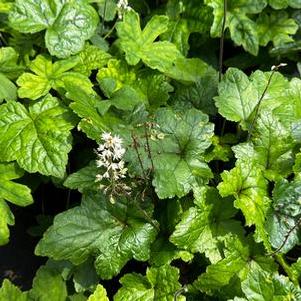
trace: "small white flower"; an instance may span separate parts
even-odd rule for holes
[[[108,134],[108,132],[104,132],[101,136],[102,140],[106,141],[112,138],[110,131]]]
[[[108,159],[112,158],[114,154],[110,149],[104,149],[102,153],[101,154],[102,158],[106,159],[104,158]]]
[[[94,181],[98,182],[102,180],[103,179],[103,175],[99,174],[96,175],[96,180]]]
[[[103,160],[99,159],[97,160],[96,161],[96,166],[99,167],[103,167],[104,165],[104,164]]]
[[[108,178],[106,179],[110,178],[109,172],[107,171],[103,174],[103,178]]]
[[[117,4],[118,14],[118,18],[121,19],[122,19],[123,13],[125,11],[130,11],[131,9],[131,8],[128,3],[128,0],[119,0]]]

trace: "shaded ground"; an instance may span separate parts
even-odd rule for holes
[[[35,219],[30,210],[26,210],[23,208],[14,208],[14,212],[16,223],[14,227],[11,227],[11,235],[9,244],[0,247],[0,284],[4,278],[9,278],[14,284],[18,285],[21,289],[26,290],[31,288],[32,280],[39,266],[45,262],[45,259],[40,257],[34,256],[34,249],[38,239],[30,236],[26,231],[28,227],[35,223]]]

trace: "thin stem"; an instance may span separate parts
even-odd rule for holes
[[[151,162],[152,167],[152,171],[154,171],[154,165],[152,157],[151,150],[149,142],[147,128],[146,129],[147,124],[144,124],[144,129],[146,141],[147,150],[148,152],[148,156]]]
[[[249,141],[252,135],[252,134],[256,120],[257,120],[259,113],[259,109],[262,101],[271,83],[272,78],[276,71],[279,71],[277,70],[281,67],[283,67],[287,65],[282,63],[280,64],[271,68],[272,72],[268,80],[268,82],[257,104],[255,110],[255,114],[250,127],[249,130],[247,141]]]
[[[224,4],[223,17],[222,29],[220,41],[219,58],[219,82],[221,82],[223,71],[223,66],[224,48],[225,30],[226,23],[227,17],[227,0],[224,0]],[[226,119],[223,119],[221,130],[221,136],[225,135],[224,134],[226,123]]]
[[[223,69],[223,65],[224,47],[225,30],[227,15],[227,0],[224,0],[224,5],[223,18],[222,29],[220,41],[220,45],[219,60],[219,82],[221,81]]]
[[[141,167],[144,178],[147,179],[147,176],[144,170],[143,164],[141,158],[138,148],[138,144],[135,136],[133,133],[131,135],[133,143],[133,146],[136,152],[138,159],[140,167]]]
[[[2,42],[1,41],[2,46],[6,46],[8,44],[6,40],[0,31],[0,39]]]
[[[105,40],[111,35],[115,28],[117,23],[117,20],[109,31],[104,37],[104,41]]]
[[[179,296],[183,293],[187,292],[187,288],[188,287],[184,286],[183,287],[179,289],[179,290],[175,292],[174,297],[174,301],[177,301]]]

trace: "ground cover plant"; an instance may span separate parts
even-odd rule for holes
[[[0,0],[0,251],[14,238],[14,223],[18,224],[18,212],[33,212],[37,219],[26,228],[28,235],[38,238],[33,255],[42,260],[30,287],[22,287],[11,274],[6,273],[0,289],[0,301],[94,301],[250,300],[301,300],[300,280],[301,276],[301,109],[300,50],[301,0],[131,0]]]

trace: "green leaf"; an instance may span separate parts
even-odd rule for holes
[[[132,300],[139,301],[151,301],[155,300],[160,301],[173,301],[175,293],[179,290],[181,286],[178,281],[179,277],[179,271],[177,268],[166,265],[158,268],[148,268],[146,272],[146,276],[142,276],[141,274],[131,273],[133,274],[127,274],[120,279],[122,286],[114,297],[114,301],[128,301]],[[178,296],[177,300],[182,301],[187,300],[182,296]]]
[[[71,136],[70,131],[73,127],[73,117],[67,109],[61,105],[57,99],[48,95],[43,99],[29,106],[28,110],[22,103],[12,102],[0,106],[0,131],[2,134],[0,138],[0,155],[2,160],[9,161],[17,160],[18,164],[23,168],[29,172],[39,172],[45,175],[52,175],[56,177],[63,177],[68,158],[68,153],[71,149]]]
[[[136,79],[136,74],[132,68],[124,61],[119,60],[115,59],[110,59],[107,64],[107,68],[101,68],[98,72],[97,76],[97,80],[99,83],[101,88],[107,97],[109,97],[115,92],[121,88],[126,84],[130,86],[135,83]]]
[[[272,274],[259,269],[255,269],[250,272],[247,279],[242,282],[242,289],[245,295],[249,301],[255,301],[278,300],[299,300],[301,297],[301,291],[299,287],[294,285],[288,278],[283,276],[276,273]]]
[[[260,15],[256,22],[257,24],[257,30],[259,39],[259,43],[261,46],[265,46],[271,41],[273,42],[274,46],[278,46],[287,43],[292,42],[295,40],[290,36],[295,34],[298,29],[298,25],[294,19],[288,17],[288,14],[284,11],[280,11],[278,12],[273,12],[270,14],[260,14]]]
[[[170,77],[178,81],[180,81],[186,83],[192,83],[200,81],[202,77],[206,76],[206,73],[210,72],[210,71],[216,74],[213,68],[209,67],[208,64],[201,60],[197,58],[181,58],[183,57],[176,59],[173,64],[169,70],[166,70],[165,74]]]
[[[286,253],[293,248],[296,244],[300,244],[300,214],[301,216],[300,201],[301,194],[300,187],[300,180],[289,183],[286,179],[276,184],[273,193],[273,199],[272,206],[267,215],[266,226],[270,241],[272,246],[276,249],[280,248],[278,252]]]
[[[1,181],[0,188],[0,198],[8,201],[16,205],[21,206],[26,206],[32,203],[33,201],[32,197],[30,193],[30,189],[24,185],[17,183],[12,182],[12,180],[20,178],[24,172],[14,163],[0,163],[0,177]]]
[[[173,260],[180,259],[185,262],[190,262],[193,258],[193,254],[187,251],[183,250],[181,250],[176,247],[168,241],[167,241],[165,237],[159,237],[153,244],[152,246],[150,259],[149,261],[151,265],[156,267],[168,264],[170,264]]]
[[[114,20],[115,17],[117,12],[117,4],[115,0],[98,0],[97,2],[99,9],[98,8],[99,14],[105,21],[110,21]]]
[[[0,246],[5,244],[8,243],[9,239],[10,232],[9,231],[8,225],[12,226],[15,222],[14,216],[10,210],[9,206],[7,204],[4,200],[0,199]]]
[[[227,16],[226,21],[225,28],[229,28],[232,40],[238,45],[242,45],[244,49],[254,55],[257,55],[259,46],[258,35],[257,36],[256,24],[253,20],[246,15],[249,14],[255,14],[259,13],[264,9],[267,4],[265,0],[231,0],[227,2]],[[224,14],[224,0],[205,0],[206,4],[213,8],[214,19],[213,24],[211,28],[211,35],[214,37],[221,37],[222,26]]]
[[[99,284],[96,289],[94,293],[88,298],[88,301],[109,301],[108,297],[107,296],[105,288],[101,285]]]
[[[267,178],[275,179],[288,176],[292,171],[292,167],[294,163],[294,156],[293,151],[295,144],[291,136],[290,130],[289,130],[280,123],[278,119],[269,112],[262,112],[258,118],[253,135],[252,140],[254,143],[254,150],[256,151],[257,163],[261,165],[264,173]]]
[[[190,47],[189,42],[189,38],[191,34],[197,32],[203,34],[209,33],[212,21],[212,10],[208,7],[204,5],[197,0],[187,0],[180,2],[172,0],[168,2],[167,7],[167,14],[170,18],[167,31],[161,35],[162,38],[175,44],[180,51],[186,56]]]
[[[74,67],[74,71],[77,72],[81,73],[86,76],[90,76],[92,71],[100,69],[106,65],[111,57],[112,56],[108,53],[93,45],[86,44],[85,48],[78,54],[79,60],[78,64]]]
[[[97,190],[97,189],[99,185],[95,182],[96,178],[96,174],[99,172],[99,168],[96,167],[95,161],[91,161],[89,165],[68,176],[66,180],[64,182],[64,186],[71,189],[78,189],[79,192],[83,192],[85,190]]]
[[[18,63],[19,56],[15,49],[11,47],[4,47],[0,48],[0,72],[4,75],[9,79],[14,79],[23,71],[24,67]]]
[[[274,8],[275,9],[283,9],[288,7],[289,6],[293,7],[294,8],[301,8],[301,1],[299,0],[268,0],[270,6]]]
[[[160,133],[164,138],[159,142],[161,150],[158,150],[157,153],[152,152],[154,165],[154,173],[153,184],[157,194],[161,199],[168,198],[175,196],[181,197],[187,194],[198,181],[206,183],[211,176],[211,171],[202,157],[206,149],[210,146],[213,133],[213,125],[208,122],[208,116],[201,112],[195,109],[190,109],[183,113],[175,112],[169,108],[159,109],[156,115],[156,123],[158,124]]]
[[[180,222],[171,236],[169,240],[178,247],[194,253],[197,252],[204,253],[209,258],[211,262],[217,262],[222,258],[218,247],[223,238],[231,233],[243,236],[243,229],[240,222],[234,220],[233,218],[236,213],[236,211],[232,204],[231,199],[221,199],[218,193],[215,189],[208,189],[205,195],[195,201],[196,206],[192,207],[183,214]]]
[[[67,83],[66,88],[67,92],[66,97],[74,101],[70,104],[70,108],[80,117],[82,118],[78,126],[78,130],[82,131],[90,138],[99,142],[100,138],[100,134],[104,131],[109,131],[111,126],[121,121],[114,116],[107,113],[105,116],[101,116],[102,108],[105,104],[95,92],[90,94],[85,90],[83,90],[78,86],[73,83]]]
[[[10,26],[15,29],[23,33],[35,33],[46,29],[45,39],[46,45],[51,55],[64,58],[77,53],[84,48],[85,41],[91,37],[96,29],[98,21],[98,17],[96,12],[93,7],[83,0],[77,1],[55,0],[56,1],[40,0],[36,1],[32,0],[27,1],[17,0],[14,5],[9,15]]]
[[[7,243],[9,238],[9,232],[8,225],[14,225],[14,218],[13,214],[10,210],[6,202],[7,201],[19,206],[25,206],[29,205],[33,203],[33,199],[31,195],[30,189],[26,186],[18,183],[13,182],[12,180],[20,178],[23,174],[23,171],[14,163],[0,163],[0,227],[0,245],[3,245]]]
[[[85,262],[78,266],[72,268],[73,272],[74,270],[73,277],[73,281],[76,292],[94,291],[97,287],[97,285],[99,282],[99,278],[94,268],[94,264],[93,260],[89,259],[89,260]]]
[[[42,266],[37,272],[35,277],[33,281],[33,288],[29,292],[29,298],[33,300],[46,301],[52,300],[61,301],[65,301],[67,297],[67,289],[66,284],[63,279],[62,276],[46,266]]]
[[[252,119],[250,118],[263,94],[263,93],[268,85],[268,88],[261,101],[259,112],[264,111],[270,112],[275,109],[282,106],[288,101],[286,94],[288,90],[292,93],[296,93],[296,91],[289,90],[290,86],[288,81],[280,73],[275,72],[270,80],[271,72],[256,71],[248,78],[243,72],[235,68],[229,68],[223,78],[219,86],[219,96],[215,97],[215,103],[220,114],[228,120],[232,121],[239,122],[244,129],[249,129]]]
[[[8,279],[4,279],[4,280],[0,289],[0,301],[28,301],[28,298],[26,293],[21,292],[21,290],[17,287],[12,284]]]
[[[264,176],[263,176],[261,168],[252,161],[253,156],[248,153],[252,151],[252,148],[247,147],[245,148],[238,148],[236,155],[236,157],[239,157],[234,168],[229,171],[224,171],[221,175],[223,181],[218,185],[218,189],[222,197],[230,196],[234,196],[235,200],[234,204],[236,208],[241,209],[245,217],[247,226],[256,225],[256,240],[267,242],[266,232],[264,228],[264,225],[266,213],[269,207],[270,201],[267,196],[267,182]]]
[[[64,259],[68,260],[77,265],[84,262],[91,256],[95,257],[95,267],[100,277],[104,279],[109,279],[118,274],[121,268],[132,258],[140,261],[144,261],[148,259],[150,254],[150,245],[154,240],[157,234],[155,228],[145,220],[145,215],[134,204],[124,199],[118,199],[115,204],[112,204],[101,194],[86,196],[83,200],[81,206],[73,208],[56,216],[54,220],[54,224],[46,231],[43,238],[36,247],[35,254],[48,257],[58,260]]]
[[[293,78],[289,83],[289,85],[285,86],[283,91],[285,92],[283,96],[279,98],[279,102],[278,106],[273,109],[273,114],[278,117],[282,124],[288,128],[294,128],[300,122],[301,114],[301,105],[300,101],[301,89],[301,80],[297,78]],[[269,102],[268,106],[271,108],[271,104]]]
[[[8,2],[5,1],[7,0],[1,0],[0,3],[0,13],[7,13],[11,10],[12,6],[12,3]]]
[[[215,97],[215,103],[218,109],[219,113],[223,116],[228,120],[233,121],[240,122],[244,125],[249,118],[251,114],[255,108],[259,100],[258,92],[255,86],[250,82],[248,78],[243,72],[238,69],[234,68],[229,68],[226,73],[223,79],[219,85],[219,96]]]
[[[169,93],[173,91],[173,87],[169,83],[164,75],[157,72],[152,71],[148,70],[143,71],[145,72],[139,74],[139,79],[138,83],[139,87],[146,96],[148,100],[149,105],[154,108],[158,108],[162,105],[165,105],[170,96]]]
[[[177,85],[176,94],[174,99],[184,105],[191,103],[195,108],[199,109],[208,114],[215,115],[217,110],[214,104],[213,97],[217,95],[218,77],[217,71],[209,66],[206,68],[199,66],[198,69],[199,75],[196,79],[192,85]],[[198,66],[198,62],[194,59],[193,62],[194,67]],[[186,64],[185,68],[189,68],[189,65]]]
[[[271,272],[276,271],[277,267],[272,258],[269,258],[262,254],[262,249],[257,247],[252,247],[252,240],[248,243],[246,240],[242,241],[236,237],[230,236],[225,240],[225,247],[223,251],[226,257],[214,264],[209,265],[206,270],[206,273],[202,274],[194,283],[194,286],[200,290],[212,295],[216,291],[221,289],[230,283],[231,280],[237,277],[242,281],[248,277],[249,273],[256,269]]]
[[[140,91],[137,89],[133,88],[130,86],[124,85],[124,86],[112,94],[110,99],[103,102],[103,106],[101,106],[98,108],[101,113],[104,114],[108,111],[111,106],[113,106],[120,110],[127,111],[132,111],[136,106],[144,104],[147,102],[146,96]]]
[[[168,71],[172,67],[173,63],[177,58],[182,58],[181,54],[174,44],[166,41],[161,41],[153,42],[157,37],[168,29],[168,18],[165,16],[153,16],[142,31],[140,25],[140,21],[139,14],[132,10],[124,14],[123,21],[118,23],[116,26],[120,48],[126,53],[126,61],[131,65],[137,65],[141,59],[147,66],[153,69],[157,69],[162,72]]]
[[[3,100],[10,101],[16,101],[17,97],[17,88],[12,81],[9,80],[6,76],[1,73],[0,74],[0,80],[1,84],[0,89],[0,104]]]
[[[31,62],[30,66],[30,70],[35,73],[24,73],[18,78],[17,83],[20,87],[18,91],[19,97],[24,98],[29,98],[34,100],[39,98],[45,95],[49,92],[51,88],[57,90],[62,87],[65,87],[69,82],[80,85],[82,89],[84,89],[89,92],[92,91],[92,84],[89,79],[85,76],[79,73],[71,72],[69,70],[75,67],[78,63],[80,59],[77,57],[73,57],[69,59],[57,61],[53,64],[50,58],[40,55],[35,58],[35,60]]]

